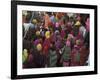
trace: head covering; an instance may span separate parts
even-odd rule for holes
[[[76,45],[74,45],[74,49],[78,49],[77,50],[80,48]]]
[[[76,40],[76,45],[79,45],[80,44],[80,40]]]
[[[36,35],[39,36],[40,35],[40,31],[36,31]]]
[[[70,41],[68,39],[66,42],[66,46],[70,47],[71,45],[70,46]]]
[[[57,22],[56,21],[55,27],[59,28],[57,27],[59,27],[59,23]]]
[[[24,55],[27,59],[28,55],[28,50],[26,49],[24,49]]]
[[[77,17],[77,21],[78,19],[80,22],[81,18],[79,14]]]
[[[59,30],[55,30],[55,33],[56,35],[60,33]]]
[[[28,50],[26,49],[23,50],[22,59],[24,63],[28,58]]]
[[[25,16],[29,15],[28,14],[26,10],[25,10],[21,12],[23,13],[22,14]]]
[[[34,41],[34,45],[36,45],[40,43],[39,39],[37,39]]]
[[[39,42],[39,45],[38,43],[36,47],[38,51],[41,51],[42,50],[42,46]]]
[[[72,23],[69,21],[67,24],[67,26],[72,26]]]
[[[69,39],[70,38],[74,38],[74,37],[72,34],[68,34]]]
[[[45,36],[47,39],[50,38],[50,31],[46,31],[45,34]]]
[[[33,18],[32,23],[36,23],[35,24],[38,22],[36,21],[38,20],[34,19]]]
[[[24,53],[27,53],[28,52],[27,49],[24,49]]]
[[[75,26],[80,26],[81,25],[80,21],[77,21],[75,24]]]

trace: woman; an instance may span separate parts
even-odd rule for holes
[[[50,46],[48,57],[48,67],[57,67],[57,55],[54,43],[51,43]]]

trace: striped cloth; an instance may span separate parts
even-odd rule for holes
[[[56,67],[57,60],[57,56],[56,51],[54,51],[50,50],[49,53],[49,67]]]

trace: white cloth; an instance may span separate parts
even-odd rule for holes
[[[23,32],[25,32],[24,37],[25,38],[30,26],[33,24],[31,23],[25,23],[23,24],[24,28],[25,31]]]
[[[86,29],[84,26],[81,26],[79,29],[79,30],[83,37],[85,37]]]

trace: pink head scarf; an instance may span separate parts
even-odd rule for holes
[[[70,47],[71,45],[69,40],[66,41],[66,46]]]
[[[57,29],[59,27],[59,23],[57,21],[55,25]]]

